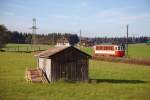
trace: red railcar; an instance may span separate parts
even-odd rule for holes
[[[125,50],[124,46],[120,45],[95,45],[94,48],[94,52],[95,56],[107,56],[105,55],[110,56],[121,57],[125,56]]]

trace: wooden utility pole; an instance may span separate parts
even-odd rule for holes
[[[79,39],[80,48],[81,50],[81,36],[82,32],[80,28],[80,41]]]
[[[53,32],[53,44],[52,45],[56,44],[55,43],[55,35],[54,37],[55,34]]]
[[[128,55],[128,29],[129,25],[127,23],[126,30],[126,58]]]

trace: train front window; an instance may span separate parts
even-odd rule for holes
[[[124,51],[124,47],[122,47],[123,49]]]
[[[125,50],[124,46],[122,46],[122,49]]]
[[[120,46],[121,49],[119,50],[124,50],[123,46]]]
[[[115,47],[115,50],[117,50],[117,47]]]
[[[118,50],[120,50],[121,49],[119,45]]]
[[[121,46],[121,50],[123,50],[123,46]]]
[[[120,47],[121,49],[119,50],[123,50],[121,45]]]

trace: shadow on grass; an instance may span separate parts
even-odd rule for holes
[[[148,83],[146,81],[138,80],[126,80],[112,79],[91,79],[83,81],[67,80],[60,80],[56,82],[60,82],[73,83],[71,84],[78,83],[87,83],[91,84],[95,83],[93,84],[107,83],[121,84],[139,84]]]
[[[45,50],[41,50],[29,51],[12,51],[0,50],[0,52],[11,52],[22,53],[26,53],[39,52],[43,51]]]
[[[133,84],[146,83],[148,83],[146,81],[138,80],[126,80],[112,79],[89,79],[89,83],[120,83],[118,84],[122,83]]]

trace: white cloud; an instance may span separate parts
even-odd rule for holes
[[[109,9],[107,10],[102,11],[98,14],[98,18],[102,21],[108,23],[112,23],[116,24],[114,23],[121,24],[127,24],[134,23],[140,21],[149,20],[150,22],[150,13],[148,12],[143,13],[142,11],[142,13],[140,12],[135,14],[131,13],[128,12],[131,12],[127,10],[129,9]]]
[[[4,20],[6,16],[14,19],[14,18],[19,19],[26,19],[26,17],[22,15],[17,14],[13,12],[3,12],[3,14]]]
[[[120,18],[120,19],[122,22],[125,21],[131,22],[142,21],[140,20],[144,21],[144,20],[150,19],[150,13],[141,13],[143,14],[133,15],[128,15]],[[149,21],[150,21],[150,20],[149,20]]]
[[[10,16],[14,16],[16,14],[12,12],[4,12],[4,15]]]
[[[69,15],[65,14],[67,15],[63,14],[51,14],[47,15],[52,19],[54,18],[61,19],[69,19],[73,21],[78,21],[82,19],[82,17],[78,15],[71,15],[67,14]]]
[[[70,17],[71,16],[63,15],[55,15],[55,18],[65,19]]]

